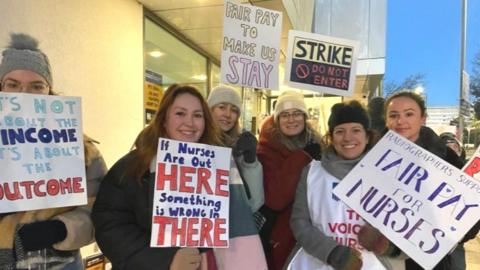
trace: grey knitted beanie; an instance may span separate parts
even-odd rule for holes
[[[15,70],[29,70],[34,72],[45,78],[50,87],[52,87],[52,80],[51,69],[48,58],[38,47],[38,41],[32,37],[28,35],[20,33],[11,33],[11,43],[2,53],[3,58],[0,64],[0,81],[8,73]]]

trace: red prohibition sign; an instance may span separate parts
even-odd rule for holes
[[[302,79],[308,77],[308,76],[310,73],[308,66],[305,64],[298,64],[296,68],[296,73],[297,77]]]

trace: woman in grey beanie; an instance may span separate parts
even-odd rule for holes
[[[7,92],[27,92],[37,94],[53,94],[52,89],[52,80],[51,69],[48,58],[38,47],[38,41],[26,34],[12,34],[10,46],[5,49],[2,53],[2,61],[0,65],[0,78],[2,91]],[[29,78],[32,82],[25,87],[21,87],[20,81],[16,78]]]
[[[82,259],[80,255],[79,248],[94,241],[94,231],[92,222],[90,218],[90,207],[65,207],[35,210],[22,212],[0,213],[0,269],[83,269]],[[3,57],[0,66],[0,92],[53,95],[51,69],[48,58],[38,47],[38,41],[28,35],[22,34],[11,34],[11,44],[2,52]],[[88,195],[89,199],[94,199],[100,179],[106,174],[106,166],[103,158],[91,139],[84,135],[84,148]]]

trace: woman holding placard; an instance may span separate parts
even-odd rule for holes
[[[233,88],[225,85],[221,85],[214,88],[209,95],[207,101],[211,109],[212,115],[214,120],[217,124],[222,132],[222,140],[226,146],[232,147],[236,167],[239,169],[239,176],[244,183],[247,191],[249,203],[252,212],[256,212],[264,203],[263,173],[262,166],[256,156],[256,152],[257,140],[253,134],[247,131],[241,131],[240,126],[239,119],[241,111],[241,97]]]
[[[334,269],[338,270],[379,269],[386,269],[381,260],[358,245],[357,234],[358,230],[365,222],[362,218],[333,194],[333,189],[355,166],[376,141],[378,137],[370,126],[370,122],[367,112],[363,106],[355,100],[347,103],[337,103],[331,109],[331,114],[328,121],[328,133],[325,138],[327,147],[323,153],[321,162],[314,160],[304,169],[296,191],[291,220],[291,227],[299,246],[293,253],[288,269],[296,270],[307,269]]]
[[[321,154],[320,137],[307,121],[308,117],[307,110],[303,95],[297,92],[287,91],[279,95],[275,109],[274,115],[266,118],[261,128],[257,153],[263,168],[264,174],[265,204],[260,210],[265,221],[260,231],[270,270],[278,270],[282,269],[288,256],[295,245],[295,240],[289,224],[296,187],[302,170],[312,159],[319,159]]]
[[[401,91],[394,94],[387,99],[385,103],[385,116],[387,128],[396,132],[406,138],[458,168],[462,168],[463,162],[453,150],[446,146],[439,136],[437,136],[433,130],[425,126],[424,127],[427,116],[425,102],[421,96],[413,92],[407,91]],[[368,250],[374,251],[376,254],[383,255],[391,250],[397,250],[399,249],[377,230],[369,225],[365,225],[362,229],[359,234],[360,243]],[[456,269],[452,264],[451,255],[447,255],[435,266],[434,270],[445,270]],[[405,263],[405,270],[411,270],[421,269],[423,268],[414,261],[408,258]],[[467,233],[462,242],[466,241],[475,237],[478,232],[480,224],[477,224]],[[464,262],[462,267],[460,264],[460,269],[465,269]]]
[[[0,213],[0,268],[5,269],[71,269],[80,270],[84,268],[79,250],[81,247],[94,242],[94,232],[89,207],[61,207],[21,212],[7,213]],[[21,93],[43,95],[56,95],[52,89],[52,75],[48,58],[38,47],[38,41],[29,35],[21,34],[11,34],[11,45],[4,50],[0,70],[1,91],[7,93]],[[100,179],[105,175],[107,169],[102,156],[94,144],[95,141],[84,135],[84,149],[88,196],[90,203],[95,198]]]
[[[247,269],[262,270],[266,269],[260,241],[256,231],[241,183],[229,180],[229,247],[210,250],[201,254],[198,248],[186,248],[172,247],[156,248],[150,247],[152,228],[153,198],[155,179],[156,161],[159,138],[166,138],[184,142],[192,142],[222,146],[220,134],[210,112],[208,105],[198,90],[192,86],[171,85],[165,92],[153,121],[141,131],[134,143],[134,148],[111,168],[102,182],[92,213],[92,218],[95,225],[97,242],[104,253],[111,261],[114,269],[146,269],[182,270],[209,269]],[[200,229],[191,228],[183,232],[192,233]],[[182,177],[188,181],[192,181],[192,177]],[[189,187],[182,184],[178,186]]]

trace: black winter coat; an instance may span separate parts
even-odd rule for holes
[[[168,270],[178,248],[151,248],[150,244],[154,182],[154,173],[148,173],[143,177],[141,185],[136,181],[125,176],[125,172],[132,157],[131,154],[127,154],[112,167],[102,181],[92,212],[92,218],[95,228],[96,240],[101,250],[110,259],[114,270],[128,269],[151,270]]]

